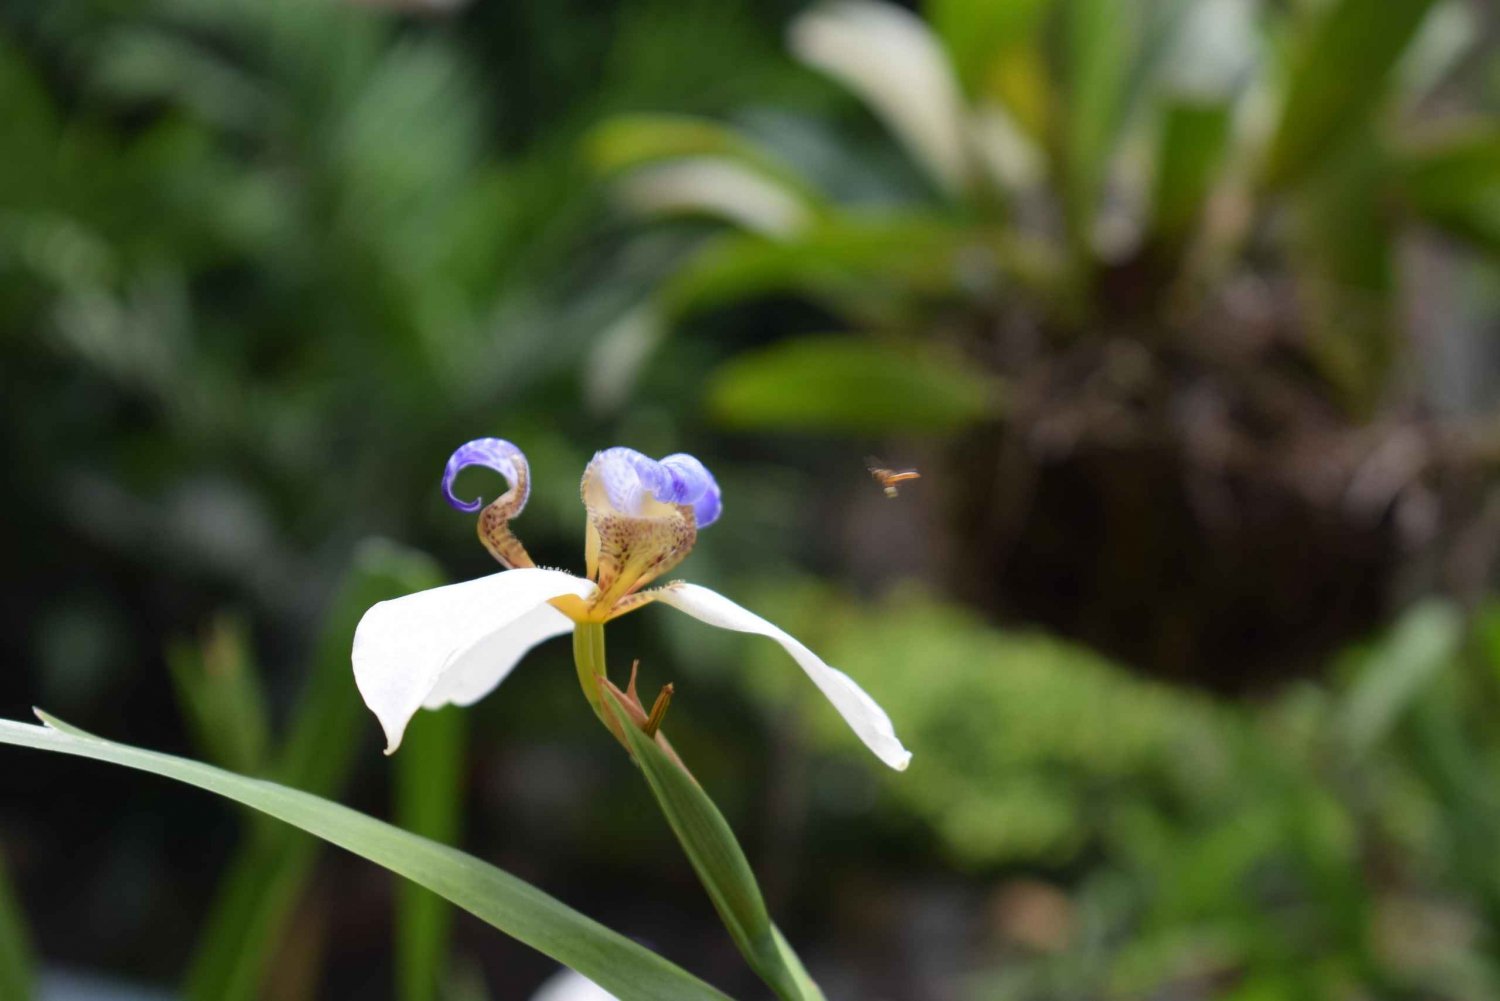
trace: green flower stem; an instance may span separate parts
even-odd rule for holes
[[[782,1001],[825,1001],[824,997],[770,917],[750,865],[726,820],[706,793],[671,754],[646,735],[633,720],[615,691],[605,690],[606,709],[619,724],[622,740],[639,766],[655,799],[707,892],[727,931],[748,963]]]
[[[636,695],[633,676],[628,695],[609,683],[606,672],[603,624],[580,623],[574,629],[574,665],[585,694],[596,713],[641,768],[652,793],[709,896],[727,930],[749,964],[782,1001],[825,1001],[822,994],[769,916],[751,867],[727,822],[657,729],[672,695],[669,685],[647,716]]]
[[[579,681],[585,695],[595,712],[603,718],[600,690],[600,679],[607,677],[605,650],[604,627],[602,623],[580,623],[575,626],[573,637],[574,659]]]

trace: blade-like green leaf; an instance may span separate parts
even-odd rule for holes
[[[794,18],[788,29],[789,48],[799,60],[835,79],[861,99],[875,116],[880,118],[942,192],[957,196],[969,190],[975,174],[964,121],[967,111],[958,81],[946,50],[927,24],[914,14],[894,4],[869,0],[844,0],[840,3],[814,5]]]
[[[287,785],[320,795],[336,795],[352,764],[363,710],[353,683],[348,657],[354,629],[364,611],[379,601],[439,585],[443,576],[427,556],[383,541],[370,541],[359,547],[347,578],[333,602],[313,655],[307,685],[298,702],[286,742],[277,756],[275,776]],[[231,864],[208,917],[184,981],[184,995],[192,1001],[250,1001],[258,996],[264,974],[281,941],[281,931],[304,886],[316,855],[317,842],[285,826],[261,817]]]
[[[1409,200],[1427,221],[1473,241],[1492,253],[1500,253],[1500,128],[1490,127],[1470,129],[1406,152],[1401,163],[1405,191]]]
[[[1034,40],[1043,15],[1054,0],[1011,0],[1005,3],[996,3],[991,0],[932,0],[925,5],[927,14],[951,59],[958,77],[970,95],[980,95],[1005,90],[1003,80],[1009,69],[1008,63],[1022,55],[1022,50]]]
[[[1067,104],[1063,160],[1064,196],[1070,232],[1079,248],[1086,251],[1108,163],[1126,106],[1126,86],[1136,48],[1134,6],[1121,0],[1066,0],[1062,7]]]
[[[625,1001],[693,1001],[725,999],[725,995],[657,955],[575,911],[540,890],[483,861],[325,799],[267,781],[248,778],[201,763],[101,739],[39,712],[47,727],[0,720],[0,743],[90,758],[163,776],[222,795],[275,817],[416,882],[522,942],[584,974]]]
[[[1392,630],[1390,635],[1372,654],[1348,696],[1343,715],[1343,729],[1351,749],[1358,754],[1366,753],[1387,735],[1424,689],[1453,658],[1464,635],[1464,623],[1461,615],[1449,604],[1433,601],[1418,606],[1405,614]]]
[[[587,139],[587,147],[591,160],[599,171],[616,173],[655,163],[686,158],[713,157],[731,160],[779,184],[789,192],[812,202],[818,200],[817,194],[800,175],[750,138],[721,123],[687,116],[634,114],[615,117],[596,128]]]
[[[729,426],[860,433],[935,432],[959,428],[999,413],[999,386],[959,360],[923,345],[894,346],[866,338],[833,335],[796,339],[736,358],[716,371],[709,388],[709,405],[714,415]]]
[[[733,236],[714,241],[671,278],[660,294],[661,314],[673,319],[695,311],[762,295],[792,293],[813,296],[851,321],[865,326],[892,326],[929,298],[971,296],[974,284],[989,284],[1014,292],[1034,293],[1040,304],[1061,311],[1067,310],[1070,291],[1055,255],[1042,244],[1002,234],[948,224],[929,218],[850,218],[816,226],[787,240],[769,240],[756,236]]]
[[[1265,181],[1270,187],[1300,181],[1335,143],[1365,121],[1387,92],[1390,75],[1436,0],[1333,0],[1323,10],[1311,15],[1319,20],[1302,36],[1293,60],[1279,124],[1271,144],[1265,167]]]
[[[1179,247],[1191,234],[1223,157],[1231,119],[1229,102],[1209,102],[1176,99],[1164,108],[1153,200],[1152,238],[1169,248]]]
[[[231,615],[216,616],[199,643],[174,642],[168,649],[167,658],[180,708],[192,728],[197,745],[211,761],[231,770],[257,775],[264,770],[270,735],[265,700],[252,656],[247,628],[243,620]]]
[[[22,1001],[29,1001],[34,995],[33,965],[27,924],[2,855],[0,857],[0,997]]]
[[[1352,413],[1369,414],[1383,399],[1402,353],[1403,333],[1396,321],[1396,225],[1389,196],[1389,171],[1385,151],[1371,134],[1351,136],[1295,194],[1292,232],[1299,296],[1306,305],[1307,348],[1319,371]]]
[[[704,790],[655,743],[631,722],[618,698],[606,689],[601,692],[621,724],[621,730],[658,803],[728,931],[752,968],[786,1001],[822,1001],[822,995],[772,923],[750,865],[727,822]]]
[[[460,830],[466,715],[458,708],[450,707],[442,711],[420,714],[407,729],[401,754],[395,758],[396,820],[402,827],[442,843],[453,843]],[[448,940],[453,915],[448,903],[414,883],[406,882],[398,887],[395,956],[398,997],[405,1001],[436,1001],[446,973]]]

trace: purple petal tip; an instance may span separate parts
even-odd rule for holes
[[[453,452],[446,464],[442,478],[442,491],[447,502],[457,510],[467,513],[476,513],[485,503],[482,497],[467,501],[458,498],[453,490],[455,480],[461,471],[472,466],[481,466],[500,473],[512,488],[526,479],[521,473],[526,464],[524,454],[513,444],[500,438],[480,438],[466,443]],[[526,498],[522,496],[519,503],[524,506]]]
[[[590,466],[593,475],[597,475],[611,504],[619,511],[639,512],[642,494],[649,494],[660,502],[692,506],[698,528],[706,527],[718,518],[722,509],[720,490],[713,476],[701,462],[691,455],[678,453],[656,461],[635,450],[623,447],[613,447],[597,454]]]

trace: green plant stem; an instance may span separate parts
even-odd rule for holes
[[[579,681],[585,695],[595,712],[603,718],[600,691],[600,678],[607,678],[604,632],[603,623],[580,623],[574,628],[573,639],[574,659]]]

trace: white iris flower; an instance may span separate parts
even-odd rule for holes
[[[709,471],[694,457],[680,453],[658,461],[625,447],[598,452],[583,473],[582,498],[587,512],[586,577],[536,567],[508,524],[525,507],[530,487],[528,463],[516,445],[490,437],[466,443],[450,457],[443,478],[443,491],[452,506],[469,513],[481,511],[482,501],[464,502],[453,495],[453,482],[460,470],[478,465],[501,473],[510,489],[480,512],[478,534],[488,549],[507,569],[495,574],[378,603],[366,612],[356,631],[353,648],[354,673],[360,693],[385,730],[388,754],[394,752],[417,709],[472,704],[496,688],[531,648],[551,638],[575,632],[575,644],[598,643],[602,671],[602,623],[656,601],[671,606],[713,626],[772,638],[792,656],[871,750],[889,766],[903,771],[912,757],[895,735],[889,716],[855,682],[784,631],[711,589],[680,581],[648,589],[647,585],[672,569],[692,550],[698,530],[712,524],[722,511],[719,487]],[[598,710],[597,680],[592,688],[580,665],[586,692]]]

